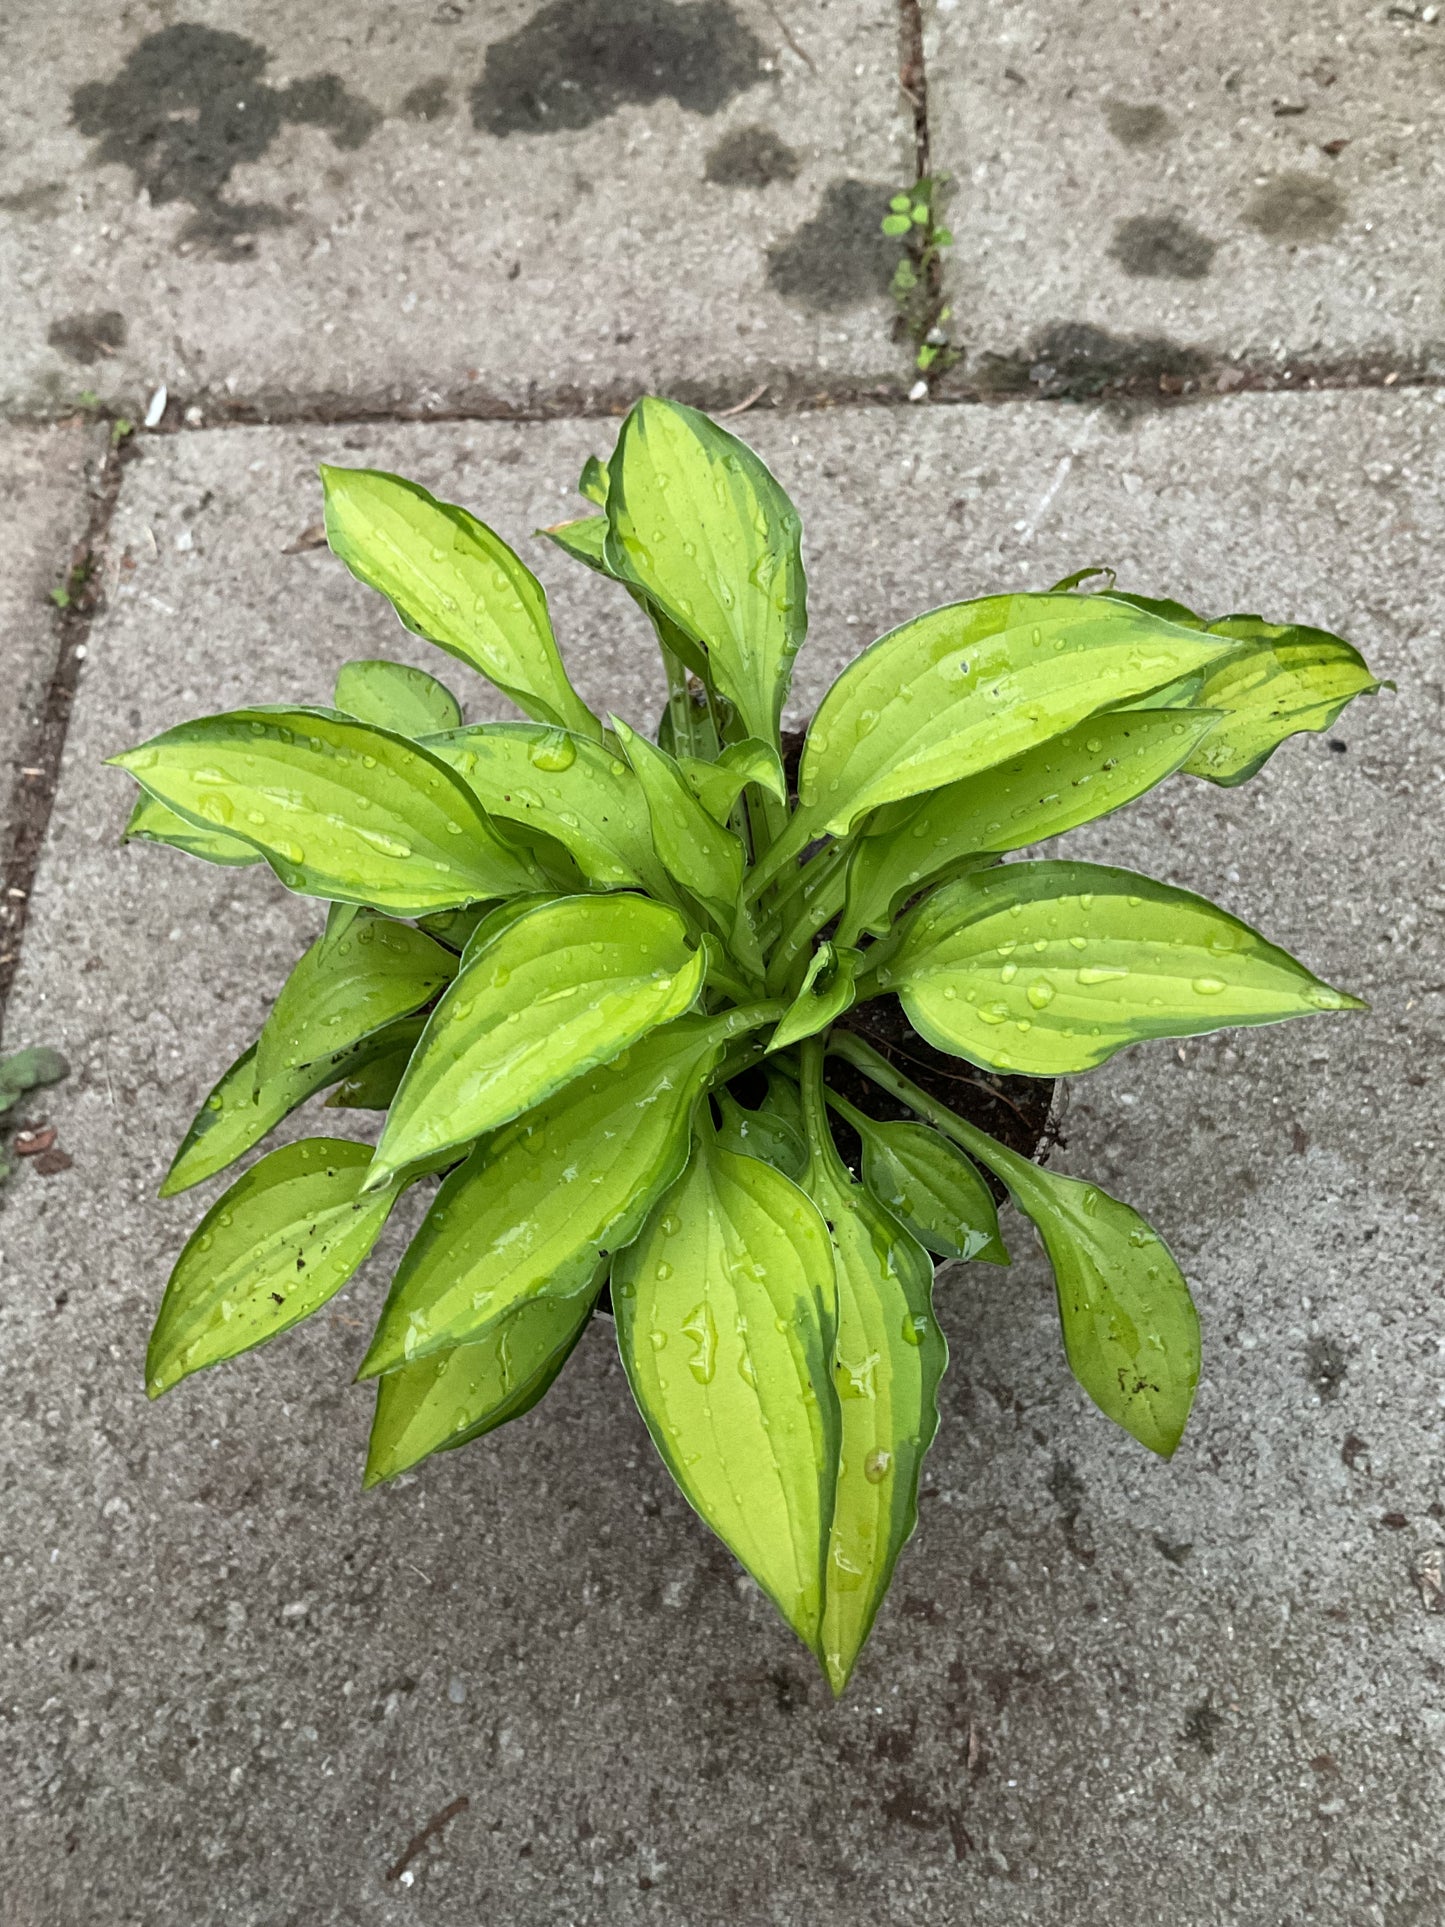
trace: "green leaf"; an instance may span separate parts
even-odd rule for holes
[[[1200,1369],[1199,1322],[1186,1282],[1167,1247],[1138,1213],[1095,1186],[1018,1161],[999,1171],[1018,1205],[1037,1227],[1054,1270],[1066,1353],[1077,1380],[1104,1413],[1148,1449],[1168,1459],[1176,1449],[1188,1419]]]
[[[121,841],[143,840],[172,847],[220,865],[241,867],[253,865],[263,860],[260,850],[239,838],[218,829],[201,827],[181,816],[153,796],[142,792],[126,824]]]
[[[461,954],[475,931],[496,906],[486,901],[460,909],[433,913],[418,919],[419,928],[457,954]]]
[[[1229,645],[1103,597],[1019,593],[954,604],[922,616],[878,640],[847,668],[827,693],[810,726],[800,768],[800,808],[751,881],[755,893],[819,833],[847,834],[869,810],[1003,764],[1101,710],[1111,709],[1217,659]]]
[[[593,454],[586,458],[578,482],[578,492],[595,504],[605,507],[610,483],[608,465]]]
[[[365,903],[403,915],[418,915],[535,887],[544,880],[523,854],[502,841],[465,783],[439,757],[400,736],[324,710],[261,707],[205,718],[173,729],[110,761],[133,774],[145,790],[202,829],[220,828],[257,847],[287,887],[304,895]]]
[[[1309,627],[1269,624],[1256,616],[1231,616],[1210,625],[1209,634],[1233,638],[1244,645],[1209,672],[1199,688],[1198,703],[1227,712],[1225,718],[1184,765],[1185,772],[1226,787],[1241,784],[1258,771],[1282,742],[1292,734],[1328,730],[1354,696],[1376,692],[1381,686],[1357,650],[1337,636]]]
[[[464,972],[484,949],[512,925],[538,908],[555,900],[551,893],[535,893],[513,898],[493,908],[474,928],[461,955],[461,968]]]
[[[973,855],[1006,853],[1042,841],[1100,817],[1137,798],[1183,765],[1217,721],[1219,711],[1161,710],[1107,712],[1032,748],[1010,761],[923,796],[884,806],[868,824],[850,856],[844,931],[885,935],[901,902]]]
[[[649,807],[653,845],[667,872],[713,912],[726,934],[733,930],[745,863],[742,845],[732,832],[719,825],[692,793],[674,758],[614,716],[610,718],[641,786]]]
[[[480,1339],[518,1304],[543,1293],[564,1298],[586,1287],[602,1254],[632,1242],[656,1199],[675,1180],[686,1158],[691,1109],[722,1057],[728,1022],[695,1017],[653,1032],[612,1063],[575,1080],[539,1108],[507,1125],[446,1179],[399,1268],[360,1375],[372,1376],[457,1344]]]
[[[800,523],[789,499],[754,452],[696,410],[647,396],[626,417],[610,467],[605,551],[609,570],[647,595],[667,619],[706,650],[711,683],[737,707],[747,734],[778,746],[778,719],[790,684],[793,658],[806,633],[806,587],[800,551]]]
[[[835,1285],[829,1235],[818,1210],[795,1184],[765,1163],[722,1149],[704,1129],[684,1175],[658,1204],[637,1243],[614,1261],[612,1279],[619,1348],[634,1397],[660,1455],[685,1497],[762,1588],[797,1635],[819,1653],[823,1571],[839,1450],[838,1412],[829,1377]]]
[[[417,1042],[423,1019],[414,1019],[394,1028],[400,1035],[397,1042],[377,1049],[375,1055],[366,1054],[339,1082],[324,1101],[324,1108],[363,1109],[385,1111],[390,1107]]]
[[[422,1030],[422,1019],[411,1018],[315,1062],[282,1073],[269,1082],[258,1083],[256,1072],[257,1044],[250,1045],[223,1074],[193,1119],[157,1195],[171,1197],[220,1172],[262,1140],[278,1123],[318,1090],[359,1074],[395,1050],[409,1054]]]
[[[35,1089],[52,1085],[65,1079],[70,1073],[69,1061],[58,1051],[48,1046],[30,1046],[0,1059],[0,1108],[6,1108],[18,1098]]]
[[[945,1109],[899,1075],[861,1040],[843,1035],[836,1040],[835,1049],[978,1159],[1007,1187],[1014,1202],[1038,1229],[1055,1274],[1066,1353],[1077,1379],[1102,1410],[1139,1442],[1167,1459],[1175,1450],[1185,1428],[1198,1379],[1200,1360],[1198,1320],[1186,1282],[1158,1235],[1135,1211],[1093,1185],[1043,1170]]]
[[[257,1044],[256,1075],[259,1084],[273,1083],[286,1073],[334,1055],[429,1004],[457,974],[457,957],[417,928],[364,911],[339,935],[324,935],[305,952],[292,971],[268,1017]]]
[[[457,728],[463,722],[460,703],[443,684],[422,670],[387,660],[362,659],[349,662],[339,672],[335,687],[335,706],[357,718],[414,738]]]
[[[467,1444],[530,1410],[545,1395],[578,1342],[592,1314],[596,1289],[565,1298],[541,1297],[523,1303],[482,1341],[439,1352],[380,1377],[363,1484],[368,1488],[409,1469],[434,1453]]]
[[[327,537],[333,551],[359,580],[386,596],[405,626],[478,670],[530,716],[600,740],[601,726],[570,684],[558,652],[542,587],[513,550],[485,525],[460,507],[440,502],[417,484],[377,470],[322,467]]]
[[[922,1461],[937,1429],[937,1389],[947,1363],[947,1346],[931,1310],[933,1265],[923,1248],[864,1187],[849,1180],[829,1141],[830,1156],[815,1159],[806,1185],[829,1226],[834,1247],[838,1290],[834,1374],[841,1415],[839,1469],[828,1554],[822,1638],[824,1666],[835,1694],[841,1694],[891,1581],[896,1561],[917,1520],[917,1492]]]
[[[397,1094],[381,1138],[371,1183],[383,1183],[397,1170],[493,1131],[689,1009],[701,990],[706,959],[686,943],[686,926],[678,912],[644,898],[620,896],[558,898],[531,910],[477,950],[433,1013]]]
[[[552,543],[568,555],[598,573],[609,575],[604,556],[604,546],[607,524],[605,515],[594,515],[538,529],[536,533]]]
[[[854,1128],[861,1142],[864,1184],[925,1248],[945,1260],[976,1260],[1005,1266],[1011,1263],[1000,1234],[994,1197],[972,1163],[940,1133],[921,1123],[876,1120],[829,1091],[828,1100]]]
[[[1008,865],[970,875],[931,894],[908,919],[899,946],[877,972],[877,988],[897,992],[912,1023],[933,1045],[991,1069],[1057,1077],[1092,1068],[1129,1043],[1157,1037],[1182,1037],[1324,1011],[1366,1008],[1358,999],[1331,988],[1242,922],[1196,895],[1126,870],[1080,863],[1039,862]]]
[[[371,1147],[348,1140],[316,1138],[285,1146],[269,1153],[232,1185],[200,1222],[172,1272],[146,1354],[147,1392],[153,1399],[193,1372],[253,1348],[315,1312],[343,1286],[367,1257],[395,1201],[396,1191],[361,1196],[361,1183],[371,1158]]]
[[[807,1167],[808,1151],[798,1108],[796,1090],[786,1079],[769,1070],[768,1091],[759,1107],[745,1108],[726,1087],[718,1087],[712,1094],[719,1111],[718,1140],[723,1149],[762,1160],[796,1181],[801,1179]]]
[[[654,850],[646,795],[628,765],[611,750],[580,737],[531,725],[480,725],[431,739],[426,746],[461,774],[490,814],[555,839],[567,849],[589,881],[604,889],[647,888],[651,894],[668,894],[667,876]]]
[[[824,942],[819,945],[812,956],[801,988],[768,1042],[768,1052],[776,1052],[824,1030],[856,1001],[856,979],[861,957],[857,950]]]
[[[678,758],[678,766],[693,793],[716,822],[725,825],[743,789],[753,783],[784,804],[787,799],[786,784],[780,757],[773,747],[753,737],[722,749],[714,761],[686,755]]]

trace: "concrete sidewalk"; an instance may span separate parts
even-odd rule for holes
[[[335,15],[264,0],[190,6],[183,21],[141,33],[123,13],[78,16],[45,0],[21,0],[0,82],[0,340],[0,407],[61,408],[83,388],[133,414],[159,385],[210,415],[469,410],[616,399],[649,385],[742,397],[767,379],[786,389],[899,379],[885,286],[897,255],[878,231],[889,194],[912,179],[911,128],[897,84],[897,13],[881,0],[559,0],[451,0],[408,10],[366,0]]]
[[[1198,1415],[1174,1464],[1151,1462],[1088,1409],[1062,1365],[1046,1274],[1015,1224],[1012,1273],[957,1276],[939,1292],[954,1358],[918,1532],[854,1688],[840,1707],[665,1482],[599,1326],[536,1416],[381,1493],[358,1490],[368,1397],[348,1385],[382,1281],[377,1267],[307,1329],[148,1408],[138,1365],[164,1271],[200,1201],[152,1202],[172,1142],[219,1067],[245,1042],[316,916],[259,873],[212,871],[153,849],[116,853],[127,787],[99,758],[171,720],[250,697],[319,697],[345,655],[426,656],[324,553],[283,554],[316,515],[316,460],[380,461],[477,505],[513,539],[557,513],[602,424],[224,431],[151,443],[126,477],[10,1030],[63,1043],[78,1069],[49,1105],[74,1169],[17,1187],[4,1216],[0,1341],[22,1404],[6,1448],[9,1893],[23,1927],[65,1922],[605,1922],[1080,1922],[1430,1921],[1445,1897],[1441,1614],[1429,1577],[1441,1557],[1438,1140],[1426,1067],[1440,1051],[1439,551],[1445,418],[1434,396],[1241,397],[1162,415],[1043,410],[845,411],[748,423],[805,513],[815,608],[798,707],[873,633],[929,602],[1109,559],[1132,587],[1325,622],[1355,637],[1400,690],[1352,710],[1332,739],[1299,740],[1242,792],[1177,782],[1074,846],[1214,893],[1374,1004],[1372,1016],[1135,1051],[1075,1089],[1066,1162],[1135,1201],[1169,1236],[1199,1291],[1208,1351]],[[583,693],[646,718],[657,691],[644,631],[598,581],[536,550]],[[407,1866],[413,1885],[386,1878],[426,1820],[467,1798]]]

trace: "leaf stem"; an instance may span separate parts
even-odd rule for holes
[[[825,1044],[823,1037],[815,1036],[803,1041],[799,1049],[800,1089],[804,1123],[814,1181],[824,1175],[848,1185],[852,1181],[838,1153],[828,1121],[823,1075]]]
[[[659,647],[665,668],[668,688],[668,705],[672,720],[674,744],[678,754],[698,756],[698,744],[692,700],[687,685],[687,671],[680,659],[659,637]]]
[[[828,1049],[864,1072],[878,1086],[915,1111],[922,1118],[987,1167],[1016,1196],[1036,1192],[1032,1164],[972,1124],[960,1118],[897,1071],[879,1053],[853,1033],[834,1031],[829,1038]]]
[[[779,993],[787,982],[794,962],[806,952],[815,937],[837,913],[842,903],[844,881],[835,871],[831,874],[822,874],[816,880],[816,892],[812,901],[806,903],[798,918],[783,934],[769,961],[768,988]]]

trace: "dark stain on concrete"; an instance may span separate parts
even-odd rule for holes
[[[1348,1368],[1348,1352],[1338,1340],[1325,1335],[1317,1335],[1308,1342],[1305,1355],[1305,1377],[1323,1400],[1333,1398],[1343,1382]]]
[[[11,213],[37,220],[53,217],[61,211],[65,190],[60,182],[44,182],[0,195],[0,212]]]
[[[1215,1752],[1218,1735],[1226,1723],[1224,1716],[1214,1707],[1211,1697],[1207,1696],[1188,1711],[1183,1725],[1182,1737],[1188,1743],[1198,1748],[1208,1756]]]
[[[1118,221],[1108,253],[1133,277],[1197,280],[1209,274],[1217,244],[1173,216],[1137,216]]]
[[[738,128],[713,145],[706,158],[705,175],[710,182],[731,187],[764,188],[775,183],[794,181],[799,171],[799,156],[776,133],[765,127],[755,125]]]
[[[223,194],[237,165],[262,158],[286,122],[325,127],[338,147],[359,148],[381,121],[378,109],[350,94],[336,74],[320,73],[276,90],[262,77],[270,57],[266,47],[233,33],[186,22],[166,28],[139,42],[113,80],[83,83],[72,95],[72,118],[80,131],[99,142],[93,161],[125,166],[155,204],[187,203],[194,211],[178,238],[238,253],[247,251],[249,234],[290,220],[283,210],[263,204],[228,201]]]
[[[125,344],[127,332],[126,318],[118,311],[109,310],[74,314],[62,317],[51,325],[47,333],[47,342],[72,362],[88,366],[120,350]]]
[[[1268,239],[1284,243],[1311,243],[1330,239],[1343,223],[1348,208],[1344,197],[1332,184],[1300,171],[1280,175],[1260,188],[1245,210],[1244,221]]]
[[[855,307],[886,293],[899,257],[899,243],[882,234],[880,224],[893,187],[846,178],[829,183],[817,213],[769,251],[767,280],[782,297],[815,312],[835,312]]]
[[[1050,398],[1088,399],[1110,390],[1162,383],[1175,384],[1204,375],[1211,365],[1207,354],[1164,337],[1116,335],[1086,323],[1060,321],[1035,332],[1024,352],[1014,356],[982,355],[973,378],[978,390],[989,395],[1034,391]]]
[[[760,79],[764,46],[724,0],[551,0],[520,29],[488,47],[482,76],[470,93],[473,123],[479,130],[502,137],[515,133],[544,133],[585,128],[627,105],[670,98],[689,111],[710,115]]]
[[[1122,145],[1132,148],[1145,148],[1161,144],[1172,136],[1173,126],[1164,108],[1156,103],[1134,104],[1115,99],[1105,101],[1103,109],[1109,131]]]
[[[400,108],[402,115],[409,119],[428,122],[443,118],[450,110],[449,81],[443,76],[437,76],[419,83],[408,91],[401,101]]]

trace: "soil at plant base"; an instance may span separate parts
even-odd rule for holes
[[[897,998],[891,995],[853,1007],[836,1026],[856,1033],[928,1095],[1028,1159],[1035,1158],[1043,1145],[1056,1140],[1050,1123],[1056,1086],[1053,1079],[1000,1076],[937,1050],[913,1029]],[[915,1114],[849,1063],[832,1056],[827,1062],[827,1082],[859,1110],[882,1121],[912,1119]],[[860,1148],[855,1133],[840,1119],[834,1119],[835,1137],[842,1157],[857,1171]],[[990,1173],[981,1172],[1000,1202],[1005,1193]]]

